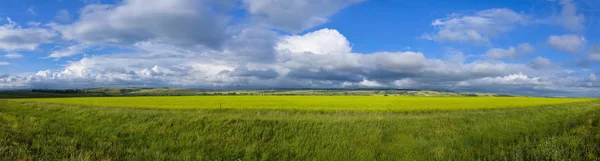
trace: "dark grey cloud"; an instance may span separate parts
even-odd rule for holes
[[[238,77],[255,77],[261,79],[273,79],[279,76],[279,75],[276,71],[272,69],[262,70],[250,70],[246,68],[248,67],[237,67],[236,69],[229,73],[231,76]]]
[[[295,70],[288,73],[287,76],[291,78],[302,79],[312,80],[327,81],[349,82],[358,82],[363,81],[363,78],[359,75],[355,73],[348,73],[337,71],[315,71],[313,72],[311,71]]]

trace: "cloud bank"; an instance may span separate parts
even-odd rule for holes
[[[70,23],[37,25],[25,29],[9,19],[9,23],[0,26],[0,50],[11,51],[36,50],[39,45],[57,41],[68,42],[66,46],[50,52],[45,58],[59,59],[72,58],[77,55],[84,56],[65,63],[63,69],[0,76],[0,88],[75,88],[140,86],[151,87],[230,88],[392,88],[435,89],[544,95],[590,96],[599,93],[599,82],[595,75],[583,77],[559,66],[547,58],[539,56],[525,63],[505,62],[504,59],[518,59],[536,52],[536,47],[526,42],[506,47],[491,47],[482,55],[483,59],[467,60],[467,55],[455,50],[443,53],[447,58],[431,57],[431,53],[420,51],[381,51],[362,53],[354,51],[352,43],[339,30],[317,27],[329,21],[329,17],[343,9],[363,2],[359,0],[335,0],[331,1],[309,0],[288,1],[270,0],[244,0],[237,3],[226,1],[164,0],[126,0],[117,4],[87,4]],[[530,25],[528,15],[503,8],[496,8],[465,14],[452,14],[432,21],[433,32],[423,34],[420,38],[448,43],[471,44],[490,44],[491,40],[520,26]],[[568,34],[549,36],[546,43],[558,50],[573,53],[583,50],[587,42],[580,36]],[[238,16],[228,14],[233,8],[245,10],[247,21],[234,23],[230,20]],[[111,47],[128,50],[110,51],[93,55],[85,55],[86,51],[96,47]],[[579,31],[578,25],[583,19],[566,22],[565,28]],[[571,11],[568,1],[564,1],[566,17],[580,17]],[[588,54],[590,60],[600,61],[600,57],[594,49]],[[21,58],[20,54],[14,52],[3,57],[14,59]],[[0,65],[11,65],[1,61]]]

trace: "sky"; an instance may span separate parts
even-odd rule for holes
[[[376,88],[427,89],[545,96],[600,97],[600,25],[600,0],[494,0],[484,1],[462,0],[443,1],[435,0],[406,1],[402,0],[138,0],[2,0],[0,4],[0,89],[63,88],[127,87],[168,87],[226,89],[320,88]]]

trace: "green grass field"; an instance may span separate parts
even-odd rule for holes
[[[566,103],[583,102],[589,101],[594,99],[551,98],[513,97],[437,97],[381,96],[184,96],[182,97],[91,97],[69,98],[49,98],[27,99],[29,101],[93,106],[114,107],[152,108],[171,109],[251,109],[274,110],[303,110],[340,111],[355,110],[378,111],[413,111],[436,110],[460,110],[483,109],[513,108]]]
[[[0,160],[600,160],[600,101],[593,99],[504,97],[462,97],[304,96],[206,96],[202,97],[101,97],[67,98],[0,99]],[[223,103],[224,110],[218,108],[218,103]]]

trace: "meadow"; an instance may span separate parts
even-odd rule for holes
[[[600,160],[600,102],[596,99],[544,98],[522,97],[424,97],[376,96],[186,96],[182,97],[105,97],[0,99],[0,160]]]

